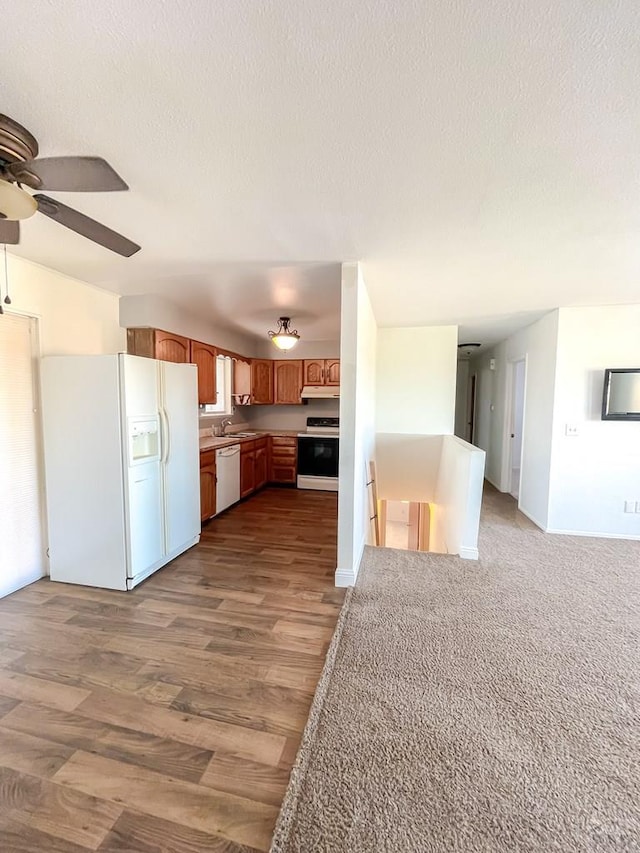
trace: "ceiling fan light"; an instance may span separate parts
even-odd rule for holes
[[[11,183],[0,179],[0,218],[11,220],[19,220],[28,218],[36,213],[37,209],[37,202],[30,194]]]
[[[269,330],[268,335],[274,345],[281,350],[290,350],[299,342],[300,336],[297,331],[291,330],[289,326],[290,322],[290,318],[282,316],[279,320],[278,330],[275,332]]]

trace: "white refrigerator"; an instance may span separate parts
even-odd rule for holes
[[[51,580],[127,591],[200,540],[199,446],[197,376],[196,365],[171,363],[124,354],[79,356],[52,356],[43,358],[41,373],[45,471],[50,570]]]

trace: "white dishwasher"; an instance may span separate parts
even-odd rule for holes
[[[240,500],[240,444],[235,444],[230,446],[218,449],[216,453],[216,476],[217,480],[216,491],[216,515]]]

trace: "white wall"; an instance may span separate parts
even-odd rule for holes
[[[257,356],[258,342],[255,338],[216,324],[207,317],[190,313],[166,299],[155,295],[121,296],[120,303],[120,324],[123,328],[142,326],[157,328],[227,349],[249,357]]]
[[[367,485],[369,460],[374,456],[375,434],[376,358],[377,327],[367,290],[359,265],[351,263],[342,266],[341,369],[340,426],[341,430],[339,480],[338,527],[338,566],[336,572],[336,586],[346,586],[355,583],[364,547],[370,536],[370,530]]]
[[[496,376],[496,370],[491,369],[488,361],[481,362],[477,359],[470,364],[470,373],[476,377],[476,397],[475,410],[474,445],[488,453],[491,445],[491,432],[493,416],[492,406],[494,399],[494,384]],[[495,474],[495,481],[500,482],[500,469],[498,464]],[[487,477],[493,482],[492,478],[488,472]]]
[[[383,328],[378,330],[376,396],[376,430],[382,433],[432,434],[452,434],[454,430],[458,334],[456,326],[435,326],[433,327]]]
[[[379,498],[394,501],[413,501],[431,503],[436,500],[436,489],[443,437],[439,435],[416,435],[376,433],[376,446],[377,483]]]
[[[265,329],[265,339],[256,342],[256,357],[276,359],[288,358],[295,359],[336,358],[340,358],[340,340],[334,340],[306,340],[303,336],[293,349],[287,354],[277,349],[266,336]],[[304,330],[300,329],[301,335]]]
[[[512,388],[512,407],[513,413],[512,426],[511,430],[514,436],[512,444],[511,459],[511,469],[519,469],[522,452],[522,445],[524,421],[524,414],[526,371],[526,361],[520,361],[515,363],[512,376],[513,381]]]
[[[485,414],[489,413],[488,435],[482,435],[482,448],[487,450],[486,476],[499,490],[506,492],[510,487],[510,455],[509,450],[511,379],[515,361],[526,359],[525,415],[519,508],[542,529],[546,529],[548,520],[551,454],[551,439],[553,416],[558,327],[558,310],[546,315],[535,323],[521,330],[497,346],[472,361],[471,369],[480,376],[478,391],[479,406]],[[493,380],[488,379],[490,358],[496,359]]]
[[[38,319],[40,353],[44,355],[65,354],[90,354],[113,353],[126,350],[126,334],[119,326],[118,296],[16,256],[8,255],[8,272],[12,305],[3,307],[8,311],[29,315]]]
[[[469,360],[458,360],[457,365],[455,408],[455,415],[454,434],[461,438],[465,439],[467,432],[468,387],[469,383]]]
[[[551,488],[548,527],[551,531],[596,535],[640,538],[640,515],[623,513],[625,500],[640,501],[640,422],[601,421],[601,406],[605,368],[640,367],[640,304],[634,305],[559,309],[557,373],[552,438]],[[570,438],[565,435],[566,424],[578,426],[578,435]]]
[[[116,353],[126,348],[126,335],[119,325],[118,296],[15,256],[8,255],[8,271],[11,306],[2,305],[6,312],[27,315],[37,319],[37,339],[34,351],[40,355],[91,354]],[[40,484],[42,538],[46,546],[46,506],[39,416],[38,415],[36,440],[39,469],[36,474]],[[32,582],[48,573],[48,561],[43,551],[39,563],[13,567],[13,574],[22,578],[24,583]],[[0,482],[0,488],[9,490],[1,497],[11,499],[16,489],[20,489],[20,483]],[[2,335],[2,319],[0,315],[0,335]],[[5,451],[11,453],[10,447]]]
[[[454,436],[443,435],[436,490],[435,505],[431,507],[430,550],[459,555],[467,559],[478,559],[478,537],[485,465],[485,452]]]

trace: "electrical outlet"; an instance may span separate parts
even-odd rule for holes
[[[631,500],[626,500],[624,506],[624,513],[637,513],[637,506],[640,504],[635,501]]]
[[[565,436],[570,437],[578,436],[579,432],[579,428],[577,424],[565,424]]]

